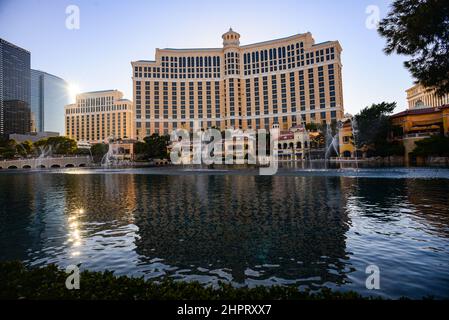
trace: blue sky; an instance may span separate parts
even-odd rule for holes
[[[317,42],[339,40],[343,48],[343,85],[345,110],[353,114],[365,106],[382,101],[397,101],[399,110],[406,108],[405,89],[413,84],[413,80],[403,65],[404,57],[386,56],[382,50],[385,42],[374,29],[368,29],[365,24],[369,15],[365,12],[369,5],[378,6],[381,18],[387,14],[390,1],[362,0],[310,0],[306,1],[280,0],[228,0],[224,1],[204,0],[187,1],[169,0],[91,1],[69,0],[0,0],[0,37],[27,49],[32,53],[32,67],[57,75],[76,85],[83,91],[118,89],[124,92],[126,98],[132,98],[131,60],[154,59],[155,48],[222,47],[221,34],[228,30],[230,26],[241,34],[241,44],[248,44],[310,31]],[[66,28],[66,6],[74,4],[80,8],[80,30],[70,30]]]

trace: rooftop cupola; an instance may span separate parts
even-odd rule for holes
[[[239,42],[240,36],[240,34],[232,30],[232,28],[230,28],[228,32],[227,32],[222,35],[223,41],[223,46],[226,47],[230,47],[234,46],[238,47],[240,44],[240,40]]]

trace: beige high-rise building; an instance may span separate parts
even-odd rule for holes
[[[79,142],[96,143],[104,142],[111,138],[118,139],[134,138],[134,121],[133,106],[131,101],[123,98],[122,92],[115,90],[103,90],[105,91],[86,92],[76,96],[76,103],[65,106],[65,124],[66,136]]]
[[[240,46],[240,35],[231,29],[222,36],[223,48],[187,49],[156,49],[155,61],[140,60],[132,62],[136,126],[136,136],[140,139],[153,133],[167,133],[174,129],[183,127],[187,129],[216,127],[222,130],[230,127],[246,129],[270,128],[275,122],[284,129],[303,123],[330,123],[343,117],[342,65],[340,57],[342,49],[338,41],[329,41],[316,44],[310,32],[249,45]]]
[[[420,84],[417,84],[412,87],[406,90],[407,96],[407,100],[409,109],[428,108],[433,107],[437,107],[449,104],[449,93],[441,97],[436,94],[435,89],[428,89]]]

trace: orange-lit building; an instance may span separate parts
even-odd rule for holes
[[[246,45],[240,45],[240,35],[231,29],[223,35],[223,47],[215,48],[185,49],[156,49],[155,61],[141,60],[132,62],[136,137],[141,139],[153,133],[168,133],[177,128],[194,129],[217,127],[221,130],[228,128],[252,129],[269,128],[278,123],[282,130],[305,123],[329,124],[340,120],[344,116],[342,78],[341,47],[338,41],[329,41],[316,43],[310,32],[283,38]]]
[[[433,107],[433,108],[444,105],[449,104],[449,94],[444,95],[442,96],[438,96],[435,89],[430,89],[425,87],[420,84],[415,84],[414,86],[406,90],[408,105],[409,109],[413,109],[428,108]]]
[[[440,134],[449,135],[449,104],[438,107],[415,109],[409,109],[391,116],[392,122],[393,125],[399,127],[400,129],[395,135],[394,139],[402,142],[405,148],[405,158],[408,162],[410,153],[414,150],[416,146],[415,142],[429,137],[436,134]]]
[[[350,118],[345,118],[347,119],[342,119],[342,125],[341,129],[339,133],[339,151],[340,157],[347,158],[354,158],[356,155],[356,150],[354,142],[353,134],[353,130],[351,120]]]
[[[133,105],[131,101],[123,98],[123,93],[117,90],[103,90],[101,91],[88,92],[76,95],[76,104],[70,104],[65,106],[65,113],[66,121],[65,126],[66,132],[66,136],[80,142],[93,144],[106,141],[111,138],[118,139],[126,139],[133,138],[134,129],[133,128],[134,121],[133,110]]]

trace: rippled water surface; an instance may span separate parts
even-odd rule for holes
[[[282,168],[276,176],[258,176],[256,170],[209,170],[190,168],[154,168],[148,169],[104,170],[80,169],[27,172],[0,172],[0,260],[20,259],[33,266],[55,263],[62,266],[81,263],[82,268],[93,270],[113,269],[116,273],[151,278],[171,277],[187,281],[194,280],[215,285],[219,280],[232,282],[236,286],[278,284],[317,289],[323,286],[344,290],[355,290],[363,294],[396,298],[402,296],[418,298],[429,295],[449,299],[449,169],[363,169],[357,172],[350,170],[303,170],[295,168]],[[374,264],[380,268],[380,291],[370,291],[365,288],[366,266]]]

